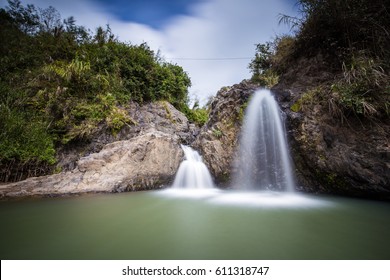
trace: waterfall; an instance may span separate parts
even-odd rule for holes
[[[213,188],[214,186],[211,176],[206,166],[203,162],[201,157],[198,152],[187,146],[181,145],[185,155],[185,159],[180,165],[178,170],[173,184],[173,188],[177,188],[186,189],[186,188],[193,189],[204,189]]]
[[[262,89],[255,92],[248,106],[245,114],[240,143],[239,157],[236,163],[237,172],[234,185],[238,186],[242,189],[255,189],[285,191],[293,192],[294,188],[294,183],[292,169],[289,157],[289,152],[286,139],[284,124],[282,120],[281,112],[274,98],[269,90]]]

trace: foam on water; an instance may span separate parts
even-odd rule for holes
[[[169,198],[178,199],[183,199],[200,200],[210,205],[215,205],[229,207],[260,208],[286,208],[290,209],[317,208],[328,207],[332,206],[332,202],[328,201],[325,199],[317,197],[295,193],[283,192],[261,191],[243,191],[211,189],[172,189],[172,188],[156,192],[157,195]]]
[[[221,193],[221,190],[220,190],[216,188],[204,188],[200,189],[192,188],[171,188],[163,190],[162,190],[158,192],[158,195],[168,197],[179,198],[200,199],[205,199],[217,196]]]
[[[331,203],[325,200],[316,197],[312,197],[300,194],[293,193],[289,193],[260,191],[254,191],[250,192],[231,192],[223,194],[224,195],[214,197],[210,202],[214,204],[220,205],[233,206],[245,207],[268,208],[316,208],[327,207],[331,206]]]

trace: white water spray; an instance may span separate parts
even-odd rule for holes
[[[198,152],[187,146],[181,145],[185,155],[185,159],[180,165],[178,170],[173,184],[173,188],[188,189],[204,189],[213,188],[214,186],[211,176],[206,166],[203,162],[201,157]]]
[[[292,192],[294,189],[294,183],[285,132],[280,110],[274,98],[269,90],[262,89],[257,91],[253,96],[250,102],[245,115],[240,145],[239,158],[236,162],[237,166],[237,175],[235,179],[235,186],[240,186],[241,189],[255,189],[285,191]]]

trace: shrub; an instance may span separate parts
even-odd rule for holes
[[[296,39],[294,37],[287,35],[283,35],[285,36],[280,36],[275,39],[273,43],[274,47],[274,52],[272,58],[272,69],[277,72],[276,73],[280,74],[286,71],[289,66],[290,68],[292,61],[292,57],[294,50],[295,43]]]
[[[194,123],[198,125],[199,126],[203,126],[207,121],[209,117],[209,110],[206,108],[198,108],[190,109],[186,104],[183,111],[184,115],[185,114],[189,121]]]
[[[14,110],[3,105],[0,105],[0,162],[15,160],[25,163],[30,161],[37,162],[46,162],[53,165],[56,162],[54,145],[52,136],[47,132],[47,123],[40,119],[32,115]]]
[[[149,48],[148,44],[133,45],[119,42],[112,33],[109,26],[98,28],[94,34],[81,26],[76,26],[73,16],[63,21],[58,11],[51,7],[39,10],[32,5],[23,6],[19,0],[9,0],[6,9],[0,8],[0,75],[0,164],[5,161],[13,162],[13,165],[32,163],[51,164],[55,161],[55,147],[60,147],[72,141],[89,140],[97,130],[97,126],[106,125],[115,135],[124,125],[133,123],[125,111],[129,101],[140,103],[167,100],[198,124],[204,123],[207,118],[207,112],[200,110],[189,110],[188,105],[188,88],[191,84],[188,74],[178,65],[165,62]]]
[[[296,40],[292,37],[286,35],[275,38],[275,40],[271,42],[267,42],[264,44],[257,44],[255,56],[252,60],[248,67],[252,74],[252,80],[257,83],[264,87],[270,88],[277,84],[279,80],[279,74],[286,70],[289,66],[291,59],[291,55],[293,51],[293,47]]]
[[[390,41],[389,35],[390,31],[390,20],[387,0],[314,0],[299,0],[298,4],[302,13],[302,18],[298,29],[296,51],[300,54],[315,56],[320,52],[337,65],[345,59],[349,59],[355,52],[364,50],[366,54],[373,57],[377,56],[381,59],[389,61],[390,53],[388,46]]]
[[[362,53],[353,56],[349,63],[343,63],[343,78],[338,80],[331,86],[332,96],[332,108],[335,108],[334,105],[339,105],[341,109],[332,110],[338,114],[342,112],[346,114],[350,112],[358,116],[372,117],[381,115],[389,115],[388,109],[390,102],[390,94],[389,90],[390,86],[390,78],[385,72],[378,62],[373,59],[366,56]]]

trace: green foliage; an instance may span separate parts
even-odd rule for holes
[[[303,111],[312,109],[314,104],[322,102],[324,89],[323,88],[319,86],[309,90],[302,94],[301,98],[296,101],[290,108],[293,112]]]
[[[271,47],[271,43],[269,42],[265,42],[267,43],[261,44],[261,43],[256,45],[256,51],[255,56],[250,63],[248,67],[254,76],[258,76],[262,74],[263,72],[268,70],[271,68],[272,64],[272,57],[273,51]]]
[[[219,139],[222,138],[223,134],[223,132],[217,128],[214,128],[212,131],[214,136]]]
[[[274,42],[258,45],[256,55],[250,66],[254,79],[264,86],[268,84],[273,84],[273,74],[284,75],[286,79],[293,79],[291,69],[302,67],[309,69],[308,65],[303,64],[314,57],[321,57],[321,65],[326,67],[328,72],[333,74],[334,80],[330,78],[326,81],[320,76],[322,86],[317,84],[309,85],[315,88],[304,93],[298,101],[292,105],[290,109],[295,112],[309,110],[318,103],[328,107],[331,114],[345,120],[351,116],[362,118],[374,119],[387,118],[390,114],[390,48],[390,17],[387,0],[299,0],[297,5],[301,13],[300,17],[281,16],[280,22],[289,24],[295,31],[295,37],[283,36],[276,38]],[[321,73],[313,73],[313,71],[324,71],[319,67],[310,67],[310,76],[319,77]]]
[[[279,74],[283,73],[289,68],[291,63],[292,63],[292,57],[296,40],[294,37],[287,35],[283,35],[285,36],[280,36],[276,37],[272,44],[273,44],[274,48],[274,51],[272,57],[272,71],[273,71]]]
[[[237,116],[237,120],[241,123],[243,122],[245,115],[246,110],[249,103],[249,100],[248,100],[242,104],[239,108]]]
[[[73,139],[89,139],[95,131],[94,127],[101,122],[106,121],[115,134],[127,121],[123,114],[117,114],[121,111],[117,106],[126,104],[130,100],[140,103],[161,100],[167,100],[180,109],[185,108],[187,100],[187,89],[190,84],[188,76],[179,66],[166,63],[159,63],[153,53],[145,43],[139,46],[131,46],[117,42],[109,42],[100,47],[96,44],[86,44],[81,47],[77,57],[70,62],[62,61],[57,61],[43,67],[42,73],[39,77],[41,87],[37,93],[46,93],[46,100],[37,101],[37,104],[46,104],[46,108],[41,109],[46,113],[48,118],[54,118],[54,126],[57,131],[65,131],[63,143],[67,143]]]
[[[9,0],[6,9],[0,9],[0,85],[1,130],[0,145],[0,170],[4,161],[15,162],[44,162],[52,165],[55,161],[55,147],[60,147],[74,141],[88,141],[97,131],[99,127],[108,127],[114,135],[124,126],[135,124],[126,112],[126,107],[130,101],[140,103],[164,100],[169,102],[199,124],[206,121],[207,115],[202,109],[192,110],[188,108],[188,88],[191,84],[190,78],[180,66],[165,62],[149,48],[148,44],[134,45],[119,42],[112,33],[109,26],[97,28],[95,33],[87,32],[84,27],[76,25],[73,16],[63,20],[55,8],[38,9],[31,5],[23,6],[19,0]]]
[[[196,108],[190,109],[186,104],[183,108],[182,112],[185,114],[189,121],[194,123],[198,125],[198,126],[202,126],[208,121],[209,115],[209,110],[206,108]]]
[[[45,122],[28,114],[19,112],[0,104],[0,119],[2,120],[0,123],[0,162],[5,162],[13,160],[17,160],[24,163],[29,161],[40,162],[46,162],[52,165],[55,161],[55,152],[53,140],[51,136],[47,131],[47,126]]]
[[[300,110],[300,106],[299,102],[294,103],[290,108],[292,110],[290,111],[297,112]]]
[[[255,56],[252,60],[248,67],[252,73],[252,80],[258,83],[264,87],[271,88],[278,83],[280,73],[283,73],[288,67],[291,60],[291,56],[295,40],[293,37],[285,35],[277,37],[274,41],[256,45],[256,51]]]
[[[388,47],[390,40],[390,19],[387,0],[324,0],[299,0],[298,5],[302,14],[302,19],[299,25],[297,37],[296,52],[300,54],[311,55],[315,55],[319,52],[331,59],[333,63],[337,64],[345,59],[349,59],[355,53],[361,51],[365,51],[368,56],[377,57],[389,61],[390,55],[390,51]]]
[[[264,87],[270,88],[275,85],[278,81],[278,76],[271,68],[273,64],[274,49],[269,41],[264,44],[256,44],[256,51],[255,56],[250,63],[248,67],[252,73],[252,80],[258,83]]]
[[[279,80],[279,76],[273,71],[269,69],[265,71],[260,75],[257,75],[259,76],[253,78],[253,80],[260,84],[262,87],[271,88],[277,84]]]
[[[367,57],[363,54],[357,56],[353,56],[349,63],[343,63],[343,78],[336,81],[331,87],[332,96],[331,103],[331,110],[336,115],[347,115],[351,112],[358,116],[371,117],[382,115],[389,115],[388,107],[390,103],[390,77],[386,74],[384,70],[374,59]]]

